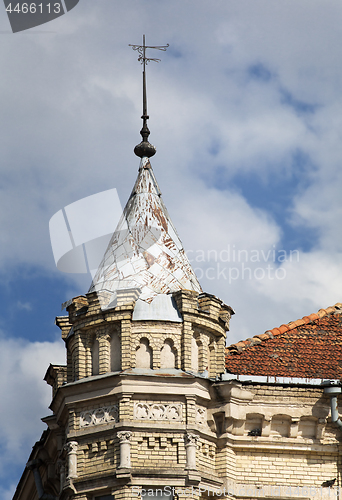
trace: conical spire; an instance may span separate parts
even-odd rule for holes
[[[140,311],[136,314],[148,315],[152,313],[145,308],[158,296],[165,305],[166,301],[161,299],[170,293],[183,289],[191,290],[201,293],[201,287],[186,255],[181,242],[173,225],[161,197],[161,193],[150,163],[149,158],[155,154],[156,150],[148,141],[149,131],[147,124],[146,76],[145,71],[146,64],[150,61],[159,62],[159,59],[146,58],[146,49],[156,49],[165,51],[168,46],[145,46],[145,34],[143,40],[143,45],[131,45],[133,49],[139,52],[139,60],[143,65],[143,127],[141,131],[142,141],[134,150],[135,154],[141,158],[139,173],[134,187],[115,232],[112,237],[104,257],[96,273],[91,286],[89,292],[97,292],[102,308],[115,307],[118,301],[118,294],[134,296],[135,300],[139,299]],[[174,318],[171,308],[168,312]],[[154,309],[152,316],[156,318]]]
[[[173,225],[161,197],[161,193],[148,158],[144,157],[141,161],[138,176],[132,192],[116,230],[112,237],[102,262],[97,271],[89,292],[97,291],[102,308],[112,307],[116,305],[116,299],[119,291],[136,290],[136,297],[149,304],[158,294],[166,294],[183,289],[193,290],[200,293],[201,287],[186,255],[181,242]]]

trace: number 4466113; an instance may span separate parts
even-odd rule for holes
[[[32,13],[30,14],[39,13],[43,13],[43,9],[49,13],[53,12],[53,13],[57,14],[61,12],[61,3],[50,3],[43,5],[42,3],[38,4],[34,3],[23,3],[21,6],[18,2],[13,9],[11,3],[7,6],[6,11],[10,13],[14,12],[19,13]]]

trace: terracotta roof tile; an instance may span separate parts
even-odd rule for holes
[[[324,309],[320,309],[317,314],[320,318],[324,316],[325,314],[326,316],[326,310]]]
[[[235,374],[309,378],[342,378],[342,304],[338,303],[333,306],[323,309],[297,320],[265,332],[226,348],[226,367],[229,372]]]
[[[299,319],[293,322],[293,323],[296,327],[299,326],[306,324],[304,323],[306,322],[302,319]]]
[[[266,333],[257,335],[258,338],[262,340],[265,340],[271,338],[269,334],[267,334],[272,332],[264,332]]]
[[[308,316],[312,321],[313,321],[320,318],[319,317],[316,313],[315,313],[313,313]]]

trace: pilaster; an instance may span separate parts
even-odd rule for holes
[[[76,378],[77,380],[86,377],[87,373],[86,360],[86,352],[84,343],[82,340],[80,332],[79,331],[75,337],[74,355],[75,359],[75,372]]]
[[[97,339],[99,343],[99,374],[103,374],[109,372],[110,370],[110,336],[106,333],[101,333],[96,336]]]
[[[132,362],[131,355],[132,357],[131,348],[131,319],[123,319],[121,322],[121,357],[122,371],[132,367]]]
[[[127,421],[131,421],[133,418],[133,414],[131,398],[132,398],[132,393],[123,393],[121,398],[119,402],[119,421],[122,422]]]
[[[67,382],[69,383],[73,381],[72,370],[73,372],[72,361],[72,355],[69,349],[67,349]]]
[[[184,320],[183,327],[183,334],[181,352],[181,366],[184,371],[191,371],[191,354],[192,336],[193,332],[192,330],[192,326],[191,322]]]
[[[186,395],[186,421],[188,426],[196,426],[196,396],[192,395]]]

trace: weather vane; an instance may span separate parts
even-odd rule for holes
[[[143,120],[143,126],[140,132],[142,138],[142,142],[134,148],[135,154],[140,157],[149,157],[153,156],[156,152],[156,148],[148,142],[148,138],[150,134],[147,124],[149,117],[147,113],[146,79],[146,65],[151,61],[160,62],[160,59],[156,58],[152,58],[146,57],[146,49],[155,49],[163,51],[166,51],[169,46],[169,44],[162,46],[145,46],[145,35],[143,35],[143,45],[137,45],[129,44],[133,50],[138,51],[139,54],[138,61],[140,61],[143,66],[143,113],[141,117]]]

